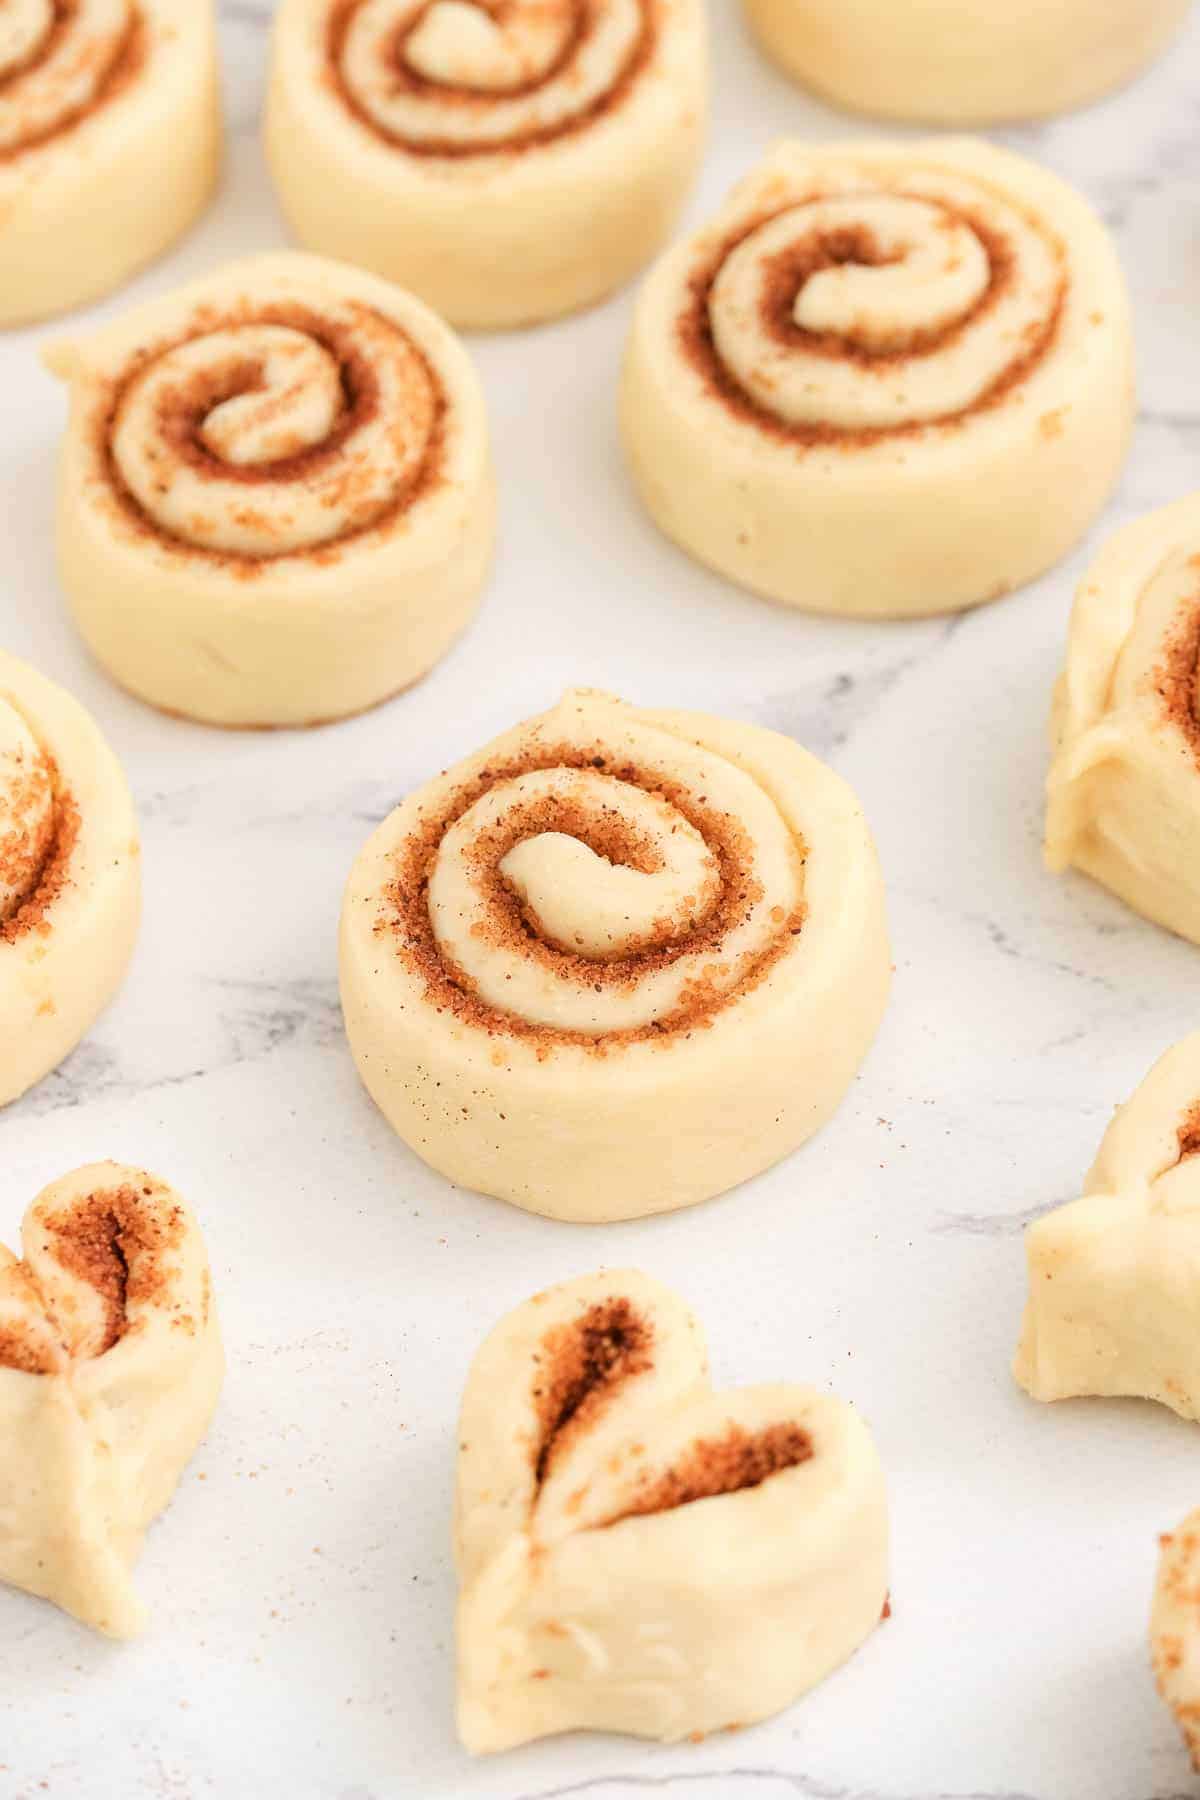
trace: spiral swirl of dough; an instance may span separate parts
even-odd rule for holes
[[[368,841],[351,872],[342,913],[341,988],[348,1035],[363,1080],[400,1135],[452,1179],[556,1217],[597,1220],[668,1210],[725,1190],[793,1150],[834,1110],[873,1036],[885,999],[889,967],[881,884],[868,830],[852,794],[831,772],[781,735],[699,714],[635,709],[599,692],[573,690],[551,711],[524,723],[406,799]]]
[[[695,290],[691,340],[726,397],[770,426],[799,436],[885,433],[962,417],[1010,388],[1033,369],[1051,341],[1061,306],[1065,277],[1062,250],[1045,227],[996,190],[943,173],[916,169],[884,188],[830,175],[821,191],[758,220],[725,243]]]
[[[69,129],[105,100],[132,56],[140,27],[139,15],[131,0],[6,0],[0,11],[0,160],[44,144]]]
[[[653,0],[445,0],[350,0],[332,14],[329,51],[334,76],[347,103],[376,134],[412,153],[445,156],[480,155],[548,141],[583,128],[615,103],[649,54],[654,27]]]
[[[37,887],[55,836],[56,808],[52,768],[24,718],[8,700],[0,696],[0,929],[8,924]]]
[[[217,321],[135,364],[118,391],[108,430],[110,466],[123,496],[141,519],[174,543],[220,556],[268,558],[315,550],[382,525],[402,511],[429,478],[436,460],[443,396],[427,358],[399,325],[364,305],[329,301],[318,315],[285,306]]]

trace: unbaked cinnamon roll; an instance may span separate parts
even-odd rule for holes
[[[166,710],[220,725],[306,725],[361,711],[416,681],[442,654],[475,610],[494,540],[494,503],[484,403],[477,376],[458,340],[422,303],[381,281],[322,259],[284,253],[249,259],[120,319],[80,344],[56,346],[49,362],[71,385],[71,414],[61,460],[58,533],[61,578],[80,630],[98,659],[123,687]]]
[[[556,316],[592,303],[625,280],[655,252],[671,228],[698,162],[707,102],[703,0],[283,0],[276,17],[266,130],[268,157],[284,212],[303,245],[360,264],[411,288],[456,325],[473,328],[509,327]]]
[[[0,1105],[10,1102],[57,1066],[82,1038],[118,988],[131,955],[140,916],[140,852],[132,801],[118,762],[88,714],[73,698],[26,664],[0,650]]]
[[[1074,865],[1110,889],[1135,910],[1195,942],[1200,942],[1200,498],[1193,496],[1125,526],[1109,540],[1079,587],[1071,617],[1064,670],[1056,686],[1052,717],[1053,754],[1047,789],[1045,849],[1047,864],[1056,873]]]
[[[1200,1508],[1189,1514],[1174,1532],[1164,1534],[1160,1541],[1160,1553],[1150,1624],[1151,1660],[1159,1692],[1174,1715],[1195,1771],[1200,1774]]]
[[[132,1586],[132,1573],[146,1530],[173,1495],[184,1468],[206,1432],[222,1382],[224,1361],[204,1243],[192,1213],[171,1186],[142,1170],[106,1161],[80,1169],[45,1188],[24,1216],[21,1261],[0,1244],[0,1581],[52,1601],[83,1622],[114,1637],[132,1637],[145,1623],[145,1611]]]
[[[700,714],[635,709],[605,695],[580,689],[412,794],[373,834],[352,869],[342,910],[341,985],[347,1032],[363,1081],[402,1139],[451,1180],[550,1216],[592,1222],[675,1209],[721,1192],[789,1154],[831,1115],[867,1051],[883,1009],[890,972],[882,887],[870,834],[854,794],[829,770],[782,735]]]
[[[671,1291],[633,1270],[585,1276],[540,1293],[500,1321],[479,1350],[468,1379],[460,1418],[455,1550],[460,1582],[458,1617],[458,1725],[468,1750],[491,1753],[571,1728],[616,1731],[671,1741],[756,1722],[788,1706],[851,1656],[882,1619],[887,1597],[888,1527],[883,1475],[868,1429],[849,1405],[809,1388],[780,1384],[713,1392],[699,1324]]]
[[[1196,1297],[1200,1290],[1200,1036],[1197,1032],[1163,1055],[1128,1102],[1117,1110],[1084,1183],[1082,1197],[1039,1218],[1027,1231],[1029,1294],[1015,1365],[1016,1380],[1037,1400],[1047,1401],[1084,1396],[1132,1396],[1155,1400],[1188,1419],[1200,1420],[1200,1349],[1196,1329]]]
[[[220,127],[213,0],[2,0],[0,21],[0,327],[19,324],[82,304],[118,286],[185,231],[211,197],[219,165]]]
[[[941,125],[974,126],[1051,115],[1089,102],[1136,75],[1165,46],[1186,12],[1188,0],[1073,0],[1016,5],[1010,0],[809,0],[744,0],[747,16],[765,50],[785,72],[838,105],[865,114]]]
[[[621,406],[624,441],[638,489],[659,527],[695,557],[756,592],[807,609],[864,615],[915,615],[972,606],[1034,578],[1074,544],[1107,497],[1125,453],[1132,413],[1132,352],[1127,294],[1110,238],[1082,198],[1050,174],[1009,153],[968,139],[909,144],[779,145],[735,191],[713,224],[665,254],[644,283],[626,356]]]

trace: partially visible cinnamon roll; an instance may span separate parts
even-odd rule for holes
[[[1195,1509],[1172,1532],[1162,1535],[1150,1624],[1151,1661],[1159,1692],[1173,1713],[1194,1770],[1200,1775],[1200,1509]]]
[[[1064,670],[1056,686],[1052,716],[1053,753],[1047,788],[1045,851],[1048,866],[1057,873],[1074,866],[1106,886],[1137,912],[1200,944],[1200,497],[1192,496],[1123,527],[1106,543],[1078,589],[1070,621]]]
[[[0,1581],[52,1601],[92,1627],[114,1637],[130,1637],[142,1629],[146,1614],[131,1581],[146,1529],[170,1501],[185,1466],[207,1430],[223,1379],[224,1361],[205,1246],[193,1215],[170,1185],[141,1169],[109,1162],[86,1166],[44,1188],[24,1217],[21,1261],[0,1245]]]
[[[490,1753],[570,1729],[616,1730],[672,1742],[755,1722],[791,1704],[851,1656],[885,1616],[889,1525],[883,1474],[868,1428],[850,1406],[828,1394],[784,1383],[713,1392],[700,1326],[675,1294],[636,1270],[586,1275],[542,1292],[508,1314],[490,1333],[471,1366],[460,1417],[454,1551],[461,1585],[457,1620],[459,1733],[468,1751]]]
[[[1089,102],[1133,77],[1165,47],[1186,12],[1189,0],[1059,0],[1016,4],[1011,0],[819,0],[744,0],[747,17],[768,54],[792,77],[838,105],[869,115],[947,126],[977,126],[1052,115]]]
[[[636,483],[656,523],[693,556],[760,594],[808,609],[864,615],[916,615],[976,605],[1035,577],[1073,546],[1109,494],[1125,452],[1132,415],[1132,349],[1127,294],[1111,240],[1082,198],[1055,177],[1009,152],[967,139],[915,144],[779,145],[735,191],[713,223],[660,258],[640,294],[626,357],[621,406],[624,441]]]
[[[220,162],[220,128],[213,0],[4,0],[0,8],[0,328],[76,307],[116,287],[168,246],[190,225],[211,196]]]
[[[140,916],[140,851],[132,802],[118,762],[88,714],[73,698],[26,664],[0,650],[0,1106],[13,1100],[58,1065],[82,1038],[118,988],[131,955]]]
[[[695,713],[634,709],[606,695],[580,689],[410,795],[370,838],[350,874],[341,917],[341,990],[348,1036],[364,1083],[404,1141],[452,1180],[549,1216],[592,1222],[674,1209],[722,1192],[789,1154],[831,1115],[867,1051],[883,1010],[890,974],[882,886],[869,830],[851,789],[789,738]]]
[[[276,17],[266,130],[268,157],[284,212],[304,246],[360,264],[409,287],[461,328],[509,327],[549,318],[593,303],[634,273],[666,238],[696,168],[706,112],[706,52],[702,0],[283,0]]]
[[[306,725],[361,711],[416,681],[442,654],[475,610],[494,540],[494,501],[484,404],[477,376],[455,335],[420,302],[375,278],[321,259],[285,252],[249,259],[131,313],[80,344],[57,346],[48,360],[71,386],[71,415],[61,461],[58,532],[61,577],[79,628],[98,658],[122,686],[165,710],[225,726]]]

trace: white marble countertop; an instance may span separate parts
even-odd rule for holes
[[[367,718],[309,735],[225,735],[168,721],[117,692],[87,660],[62,611],[52,561],[52,468],[63,397],[34,361],[34,332],[0,339],[0,637],[83,697],[125,759],[143,820],[148,907],[137,959],[120,999],[69,1063],[3,1116],[5,1238],[42,1182],[106,1154],[159,1168],[197,1205],[213,1255],[232,1365],[216,1427],[146,1549],[139,1576],[154,1619],[142,1643],[117,1648],[25,1596],[0,1593],[1,1800],[393,1800],[527,1800],[572,1794],[607,1800],[1165,1800],[1194,1790],[1171,1721],[1154,1696],[1143,1640],[1158,1533],[1200,1500],[1197,1430],[1146,1404],[1033,1406],[1007,1373],[1023,1297],[1022,1223],[1075,1192],[1108,1116],[1162,1049],[1197,1024],[1198,956],[1080,879],[1052,880],[1038,860],[1045,715],[1073,586],[1100,533],[1037,587],[959,620],[869,626],[813,620],[753,601],[691,566],[653,533],[636,508],[615,445],[613,389],[630,295],[587,317],[476,346],[492,409],[504,508],[501,558],[479,621],[424,685]],[[443,1184],[393,1139],[360,1090],[340,1031],[334,936],[341,885],[357,845],[406,789],[576,681],[745,718],[791,732],[856,784],[877,834],[888,888],[898,978],[882,1035],[837,1119],[801,1154],[734,1195],[666,1219],[599,1230],[556,1226]],[[895,1544],[892,1618],[846,1669],[774,1723],[692,1747],[572,1736],[473,1764],[453,1738],[450,1525],[455,1409],[469,1358],[486,1325],[539,1286],[600,1264],[637,1263],[681,1289],[707,1323],[718,1381],[800,1378],[837,1387],[871,1420],[890,1474]],[[1068,121],[1002,135],[1084,187],[1116,233],[1137,303],[1141,423],[1111,522],[1200,486],[1200,11],[1182,41],[1138,86]],[[282,236],[256,140],[268,4],[225,0],[231,158],[219,205],[181,250],[136,285],[145,294]],[[699,217],[774,136],[861,132],[796,94],[755,55],[725,0],[718,0],[715,136],[694,210]]]

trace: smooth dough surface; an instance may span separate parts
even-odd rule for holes
[[[403,1140],[451,1180],[553,1217],[594,1222],[669,1210],[718,1194],[789,1154],[832,1114],[870,1045],[885,1003],[890,971],[881,879],[868,826],[849,787],[783,735],[694,713],[636,709],[602,693],[575,689],[550,711],[519,726],[408,797],[371,836],[352,869],[343,903],[340,960],[342,1002],[351,1047],[365,1085]]]
[[[700,1327],[676,1295],[636,1270],[588,1275],[548,1289],[507,1315],[485,1340],[468,1377],[460,1420],[455,1545],[460,1591],[457,1625],[459,1733],[469,1751],[490,1753],[571,1728],[617,1731],[670,1741],[756,1722],[791,1704],[853,1654],[880,1621],[887,1596],[888,1530],[884,1479],[870,1434],[851,1406],[808,1388],[781,1384],[713,1392]]]
[[[1200,1508],[1189,1514],[1175,1531],[1162,1536],[1150,1625],[1151,1660],[1159,1692],[1175,1716],[1195,1770],[1200,1774]]]
[[[111,1637],[132,1637],[145,1623],[145,1611],[132,1586],[132,1573],[146,1530],[172,1497],[183,1469],[206,1432],[221,1386],[224,1363],[205,1247],[193,1215],[170,1185],[138,1168],[107,1162],[84,1167],[43,1189],[22,1222],[22,1260],[0,1245],[0,1580],[49,1600]]]
[[[1026,1233],[1030,1291],[1014,1368],[1017,1381],[1037,1400],[1050,1401],[1081,1396],[1133,1396],[1158,1401],[1187,1419],[1200,1419],[1200,1035],[1190,1035],[1161,1058],[1128,1102],[1117,1110],[1086,1179],[1082,1197],[1034,1222]]]
[[[17,325],[84,304],[118,286],[165,249],[189,227],[212,195],[219,169],[221,134],[213,0],[5,0],[0,28],[0,327]]]
[[[1052,717],[1052,761],[1047,787],[1045,855],[1055,873],[1075,866],[1106,886],[1137,911],[1194,942],[1200,942],[1200,500],[1192,496],[1127,525],[1110,538],[1078,589],[1070,621],[1064,671],[1056,687]]]
[[[1032,0],[1024,5],[1005,0],[744,0],[747,16],[767,53],[792,77],[841,106],[863,114],[948,126],[975,126],[1047,116],[1087,103],[1132,77],[1164,47],[1187,11],[1188,0]]]
[[[492,329],[532,323],[591,305],[630,277],[663,243],[674,223],[699,161],[707,108],[706,32],[702,0],[515,0],[502,8],[456,0],[282,0],[275,22],[266,123],[267,152],[277,192],[292,229],[305,247],[363,265],[410,288],[458,327]]]
[[[0,650],[0,1106],[16,1098],[55,1067],[76,1046],[114,994],[127,968],[141,918],[140,848],[131,797],[119,764],[89,715],[70,695],[18,659]]]
[[[642,286],[627,347],[621,393],[622,434],[633,477],[652,518],[692,556],[755,592],[811,611],[906,616],[953,610],[994,598],[1042,573],[1077,541],[1109,494],[1125,453],[1132,415],[1132,345],[1126,288],[1109,234],[1078,193],[1044,170],[1009,152],[967,138],[908,143],[779,144],[734,191],[714,222],[665,253]]]
[[[473,614],[491,557],[495,506],[484,401],[477,375],[459,340],[421,302],[370,275],[323,259],[287,252],[250,258],[128,314],[80,343],[55,345],[47,361],[70,384],[71,412],[60,461],[57,546],[62,580],[75,619],[94,654],[123,687],[166,710],[219,725],[307,725],[351,714],[389,697],[428,671]]]

